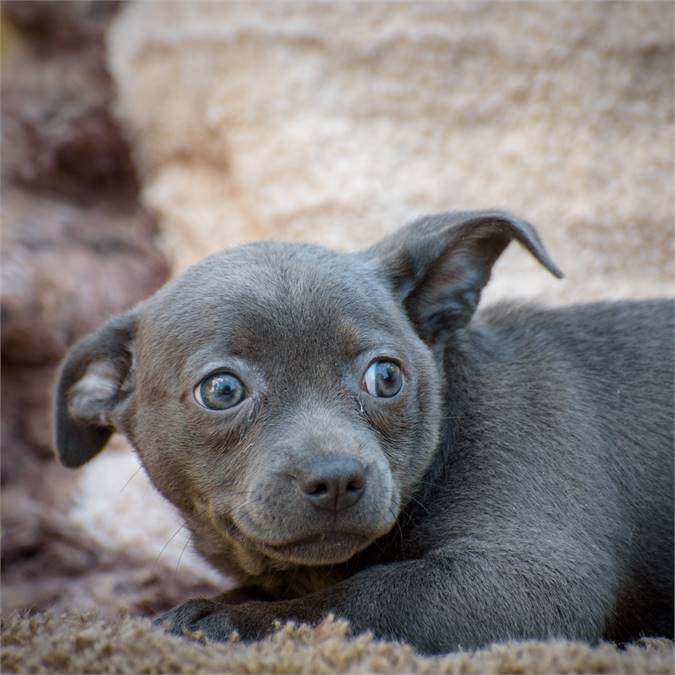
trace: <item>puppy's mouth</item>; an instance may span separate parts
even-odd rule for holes
[[[261,551],[271,558],[306,565],[314,565],[333,564],[344,562],[373,542],[373,538],[360,533],[337,531],[326,531],[321,533],[281,544],[270,544],[262,542],[255,542]]]
[[[249,533],[239,525],[229,519],[225,522],[221,519],[212,521],[218,532],[226,539],[235,539],[248,548],[253,548],[267,557],[281,562],[305,565],[324,565],[344,562],[368,546],[376,539],[385,534],[390,528],[375,533],[333,529],[329,529],[303,537],[283,542],[270,542]]]
[[[257,520],[250,514],[241,514],[238,518],[233,517],[235,509],[228,509],[230,513],[223,513],[223,509],[216,509],[214,502],[209,502],[207,513],[212,526],[226,541],[235,541],[249,551],[283,564],[314,566],[334,564],[345,562],[388,533],[396,524],[399,501],[397,492],[394,499],[389,498],[386,507],[375,502],[368,510],[367,519],[362,512],[351,518],[349,512],[346,518],[325,518],[303,523],[302,518],[276,518],[277,523],[281,522],[281,527],[275,526],[275,518],[265,511]]]

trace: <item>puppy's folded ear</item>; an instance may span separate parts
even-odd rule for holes
[[[67,467],[77,467],[87,462],[102,450],[111,435],[132,391],[130,373],[132,362],[131,350],[135,321],[133,315],[122,315],[113,319],[96,332],[84,338],[71,349],[62,365],[58,376],[55,400],[55,446],[61,462]]]
[[[426,216],[412,222],[388,236],[366,251],[386,276],[394,292],[402,303],[422,338],[431,343],[435,342],[440,334],[466,326],[476,309],[483,287],[488,283],[493,265],[512,239],[516,239],[547,269],[559,279],[563,276],[543,246],[532,225],[506,212],[489,210],[485,211],[450,212]]]

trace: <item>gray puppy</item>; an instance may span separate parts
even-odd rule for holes
[[[329,613],[349,619],[353,630],[406,641],[428,654],[475,647],[496,640],[553,637],[624,642],[642,635],[673,635],[673,302],[665,301],[605,303],[557,309],[499,306],[473,315],[496,260],[514,237],[555,276],[561,276],[530,224],[501,211],[442,213],[419,219],[366,250],[346,255],[310,245],[267,242],[250,244],[206,258],[125,315],[117,317],[73,348],[61,369],[56,402],[56,446],[64,465],[78,467],[101,451],[113,430],[127,434],[158,490],[181,510],[198,551],[220,570],[241,580],[242,590],[212,599],[192,600],[160,618],[176,632],[199,629],[212,639],[226,639],[235,629],[246,640],[269,633],[276,619],[316,622]]]

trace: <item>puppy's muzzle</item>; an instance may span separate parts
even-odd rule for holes
[[[353,506],[359,501],[365,492],[366,482],[366,468],[360,460],[354,457],[337,455],[329,455],[311,459],[298,473],[297,478],[298,486],[304,498],[318,509],[332,512],[336,514]]]

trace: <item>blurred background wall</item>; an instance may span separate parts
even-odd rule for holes
[[[561,291],[568,297],[651,294],[654,286],[670,281],[673,270],[673,3],[654,2],[513,3],[509,2],[335,3],[225,3],[140,3],[126,7],[109,35],[109,64],[119,92],[119,112],[129,132],[142,180],[142,200],[161,218],[163,247],[176,269],[211,251],[258,236],[308,239],[343,249],[364,246],[419,213],[448,208],[498,206],[516,211],[536,223],[569,280]],[[561,288],[538,271],[523,283],[536,264],[514,250],[495,279],[505,289],[560,296]]]
[[[3,231],[3,571],[3,606],[98,605],[149,612],[219,580],[189,555],[189,542],[171,510],[155,495],[122,439],[79,474],[56,468],[49,452],[49,392],[57,361],[74,338],[153,291],[167,277],[210,252],[256,238],[304,239],[346,250],[367,245],[419,213],[450,208],[506,207],[535,223],[567,279],[553,280],[514,245],[500,261],[485,301],[510,296],[556,301],[673,295],[674,235],[674,4],[663,2],[514,3],[510,2],[382,3],[221,2],[57,3],[8,2],[3,4],[2,193]]]
[[[67,470],[55,463],[51,443],[51,396],[58,364],[70,344],[114,314],[129,307],[159,288],[171,270],[155,243],[158,220],[138,202],[140,184],[123,128],[114,115],[115,92],[106,64],[105,34],[120,5],[106,2],[8,2],[2,4],[2,290],[2,609],[97,608],[112,612],[131,610],[148,612],[179,599],[201,586],[188,574],[177,580],[172,563],[153,564],[157,554],[148,544],[156,527],[157,552],[176,529],[174,517],[144,482],[137,491],[119,491],[137,467],[127,445],[117,440],[120,452],[110,454],[112,470],[100,465],[100,475],[88,481],[83,474]],[[146,512],[149,520],[144,531],[132,526]],[[88,527],[77,524],[83,516]]]

